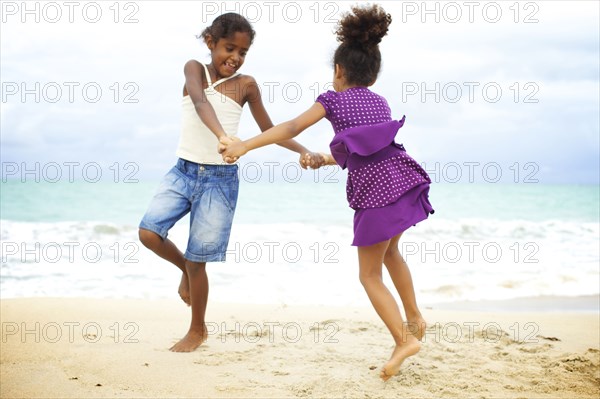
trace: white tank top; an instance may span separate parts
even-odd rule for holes
[[[206,125],[201,120],[189,95],[185,95],[182,101],[182,128],[178,148],[176,153],[178,157],[192,162],[206,164],[226,164],[217,150],[218,146],[218,139]],[[207,99],[212,106],[221,125],[228,136],[237,136],[239,123],[243,107],[231,98],[215,90],[216,86],[238,75],[238,73],[226,78],[221,79],[213,84],[207,67],[203,64],[205,71],[208,86],[204,91]]]

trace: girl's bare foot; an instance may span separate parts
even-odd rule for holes
[[[205,327],[203,331],[190,329],[184,338],[183,338],[169,349],[170,351],[177,352],[191,352],[198,348],[207,338],[208,332]]]
[[[189,282],[188,278],[187,273],[183,272],[178,292],[182,300],[189,306],[191,306],[190,293]]]
[[[384,381],[388,380],[393,376],[399,373],[401,365],[405,359],[419,352],[421,344],[415,337],[408,333],[406,341],[401,345],[397,345],[394,350],[390,359],[383,367],[380,374],[380,378]]]
[[[413,318],[407,318],[407,330],[416,338],[421,341],[423,336],[425,335],[427,324],[423,317],[419,315]]]

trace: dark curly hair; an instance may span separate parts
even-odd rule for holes
[[[335,52],[333,62],[343,67],[347,83],[365,86],[369,86],[376,80],[381,66],[381,54],[379,50],[379,44],[387,32],[392,20],[391,15],[386,12],[377,4],[373,5],[353,6],[350,13],[346,13],[338,24],[336,32],[337,40],[341,43]]]
[[[230,38],[235,32],[248,33],[250,38],[250,44],[252,44],[255,36],[255,32],[247,19],[241,15],[236,13],[227,13],[221,15],[214,20],[211,26],[204,29],[200,36],[205,42],[209,36],[217,43],[222,38]]]

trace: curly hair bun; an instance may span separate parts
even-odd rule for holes
[[[378,46],[382,39],[387,33],[392,20],[391,15],[385,12],[386,11],[377,4],[371,5],[356,5],[351,8],[352,12],[345,14],[338,24],[336,32],[337,40],[348,46],[363,48],[367,50]]]

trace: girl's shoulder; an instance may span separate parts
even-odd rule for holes
[[[203,64],[198,61],[194,59],[191,59],[187,61],[184,66],[184,70],[186,70],[190,68],[201,69],[203,69]]]
[[[202,66],[202,64],[198,61],[194,59],[191,59],[187,61],[185,65],[192,64],[200,66]]]
[[[340,93],[336,91],[332,90],[328,90],[328,91],[322,93],[317,97],[316,101],[319,102],[328,104],[332,104],[334,103],[338,100],[339,96]]]
[[[184,75],[187,77],[200,77],[204,82],[205,80],[205,73],[203,65],[199,62],[196,60],[192,59],[188,61],[187,61],[184,66]]]
[[[243,84],[250,84],[257,85],[257,83],[254,77],[250,75],[239,73],[235,78],[237,81]]]
[[[251,101],[255,99],[259,99],[261,96],[261,90],[257,82],[253,76],[244,74],[238,74],[235,78],[231,79],[232,84],[234,84],[237,90],[241,92],[243,97],[243,101]]]

